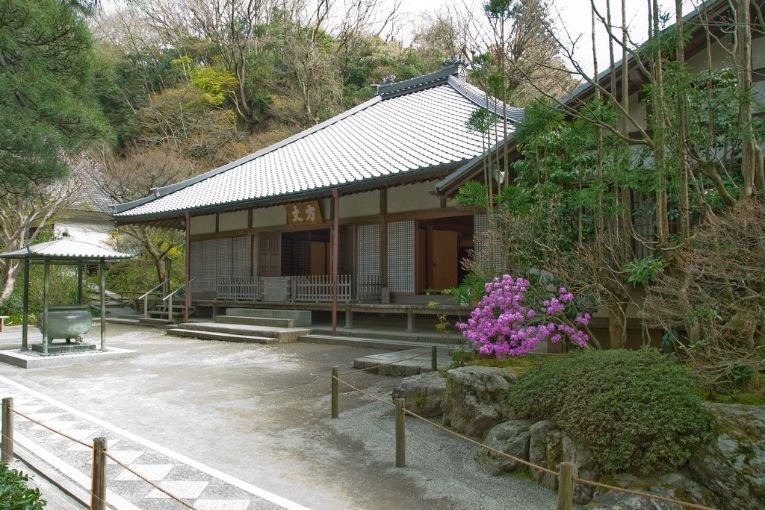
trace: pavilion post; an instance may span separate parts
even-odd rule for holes
[[[105,260],[102,258],[99,262],[100,284],[100,341],[101,345],[100,350],[105,352],[105,323],[106,311],[105,288]]]
[[[332,238],[332,266],[331,270],[332,286],[332,334],[336,336],[337,324],[337,310],[338,288],[338,278],[339,234],[339,193],[336,187],[332,191],[333,217]]]
[[[29,290],[30,268],[31,260],[27,257],[24,261],[23,278],[24,276],[23,297],[23,307],[22,330],[22,340],[21,351],[28,351],[28,332],[29,310]]]
[[[77,266],[77,300],[76,305],[83,305],[83,265],[81,261],[78,261]]]
[[[48,336],[49,322],[48,311],[49,313],[49,282],[50,264],[49,260],[44,260],[44,276],[43,299],[43,355],[48,355],[48,346],[49,340]]]
[[[190,280],[190,243],[191,229],[190,214],[187,210],[185,213],[185,235],[184,258],[184,310],[183,312],[184,322],[188,322],[191,297]],[[172,318],[172,309],[170,312],[170,318]]]

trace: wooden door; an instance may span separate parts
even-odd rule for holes
[[[431,288],[438,289],[454,288],[458,285],[458,232],[442,230],[432,230],[432,241],[431,245],[430,258],[432,266],[432,280],[430,283]]]

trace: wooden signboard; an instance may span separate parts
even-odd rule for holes
[[[324,223],[320,206],[318,199],[317,200],[286,205],[287,221],[288,226],[310,226]]]

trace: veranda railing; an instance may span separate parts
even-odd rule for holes
[[[333,297],[333,290],[332,277],[328,275],[307,275],[305,276],[256,277],[226,277],[218,279],[217,292],[217,299],[231,301],[272,302],[331,302]],[[353,280],[352,275],[338,275],[338,302],[350,302],[352,298]]]

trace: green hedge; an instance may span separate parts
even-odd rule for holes
[[[629,471],[644,473],[674,469],[687,461],[691,449],[707,438],[711,430],[710,418],[702,405],[702,399],[687,367],[676,362],[673,357],[653,349],[619,350],[589,350],[567,354],[537,367],[522,375],[509,391],[509,403],[522,417],[534,420],[550,420],[576,441],[590,446],[596,466],[602,474]]]
[[[32,489],[28,488],[26,483],[28,479],[26,475],[14,469],[10,469],[6,466],[0,463],[0,510],[43,510],[46,504],[41,498],[39,489]]]

